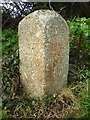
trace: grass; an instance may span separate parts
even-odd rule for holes
[[[2,117],[5,118],[26,118],[31,117],[40,118],[44,117],[42,118],[88,118],[88,112],[89,102],[87,86],[88,83],[86,82],[81,82],[76,85],[71,85],[67,88],[63,89],[60,93],[61,94],[53,95],[47,95],[46,93],[41,101],[38,97],[38,99],[28,98],[28,96],[24,93],[22,91],[21,95],[15,95],[11,97],[9,96],[5,96],[5,94],[4,93],[2,104],[3,102],[2,109]]]

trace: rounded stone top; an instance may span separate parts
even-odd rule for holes
[[[20,24],[25,21],[30,22],[30,18],[31,19],[35,18],[37,22],[38,20],[44,25],[46,25],[48,21],[53,19],[53,18],[57,19],[56,18],[60,19],[63,24],[66,24],[64,25],[68,28],[67,24],[63,17],[59,14],[56,12],[52,10],[37,10],[31,13],[21,20],[19,24]]]

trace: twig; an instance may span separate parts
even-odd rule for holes
[[[51,0],[49,0],[49,4],[50,10],[51,8],[54,12],[55,11],[51,5],[51,3],[50,5]]]

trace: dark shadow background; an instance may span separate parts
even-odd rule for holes
[[[60,14],[65,18],[63,19],[67,19],[74,20],[77,16],[81,17],[84,17],[89,18],[90,16],[90,2],[72,2],[74,3],[70,2],[51,2],[50,4],[47,2],[20,2],[17,3],[15,2],[11,3],[3,3],[2,12],[2,29],[9,29],[7,28],[17,29],[18,25],[18,24],[21,20],[22,19],[27,15],[32,12],[36,10],[43,9],[52,9],[59,13]]]

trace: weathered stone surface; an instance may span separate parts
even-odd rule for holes
[[[43,97],[41,96],[45,93],[58,93],[65,85],[66,87],[67,81],[68,68],[69,60],[69,34],[68,27],[65,21],[60,15],[53,11],[47,10],[40,10],[32,13],[25,17],[19,24],[18,32],[19,34],[19,47],[20,61],[20,65],[21,81],[23,85],[24,88],[29,95],[33,97]]]

